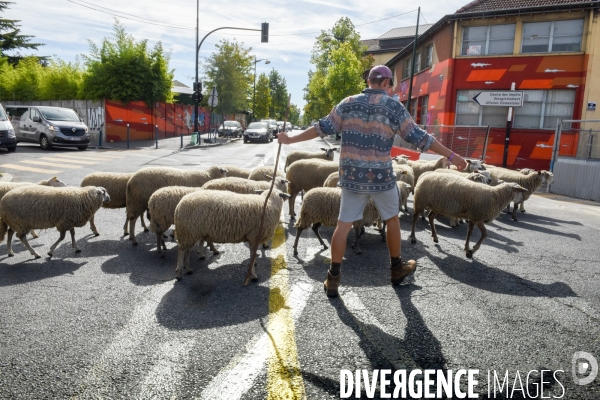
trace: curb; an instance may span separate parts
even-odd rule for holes
[[[11,182],[13,180],[13,176],[10,174],[6,173],[2,173],[2,176],[0,178],[0,182]]]

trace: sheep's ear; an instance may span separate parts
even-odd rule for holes
[[[290,195],[286,193],[280,192],[279,195],[283,200],[286,200],[290,198]]]
[[[254,189],[254,193],[259,195],[263,193],[265,191],[263,190],[256,189],[255,191]]]
[[[408,172],[404,170],[401,172],[401,175],[405,175],[409,173]]]
[[[540,175],[541,175],[542,171],[538,171],[537,174]]]
[[[339,151],[339,147],[335,147],[334,149],[333,147],[333,151]]]
[[[412,187],[412,186],[407,184],[406,186],[408,190],[409,188],[409,191]]]
[[[228,170],[224,168],[220,168],[220,172],[227,174],[228,172]]]
[[[471,164],[471,160],[468,159],[466,160],[468,164]]]
[[[322,150],[326,152],[329,150],[325,148],[319,148]]]
[[[504,180],[498,179],[498,184],[500,184],[504,183]]]
[[[288,180],[284,178],[280,178],[280,182],[283,183],[289,183],[289,182]]]
[[[265,173],[265,175],[264,173],[265,177],[269,179],[270,180],[271,180],[274,178],[270,175]]]

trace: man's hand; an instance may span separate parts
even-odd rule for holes
[[[286,132],[282,132],[278,134],[278,143],[283,144],[288,144],[292,143],[291,139]]]
[[[451,161],[452,164],[457,167],[458,170],[460,171],[464,170],[467,166],[467,162],[463,159],[463,157],[455,153],[454,156]]]

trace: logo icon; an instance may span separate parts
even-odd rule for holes
[[[74,133],[76,132],[76,128],[74,126],[72,129],[73,134]]]
[[[578,385],[586,385],[594,381],[594,380],[598,374],[598,363],[596,359],[589,353],[581,351],[577,351],[573,356],[572,361],[572,372],[574,383]]]

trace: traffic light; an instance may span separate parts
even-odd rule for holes
[[[202,82],[193,82],[193,90],[196,91],[201,92],[202,90]]]
[[[200,103],[203,99],[203,96],[201,92],[197,91],[195,91],[192,95],[192,100],[193,98],[194,102]]]
[[[262,22],[261,31],[261,42],[264,43],[268,43],[269,27],[269,23],[265,23],[267,22],[263,23]]]

